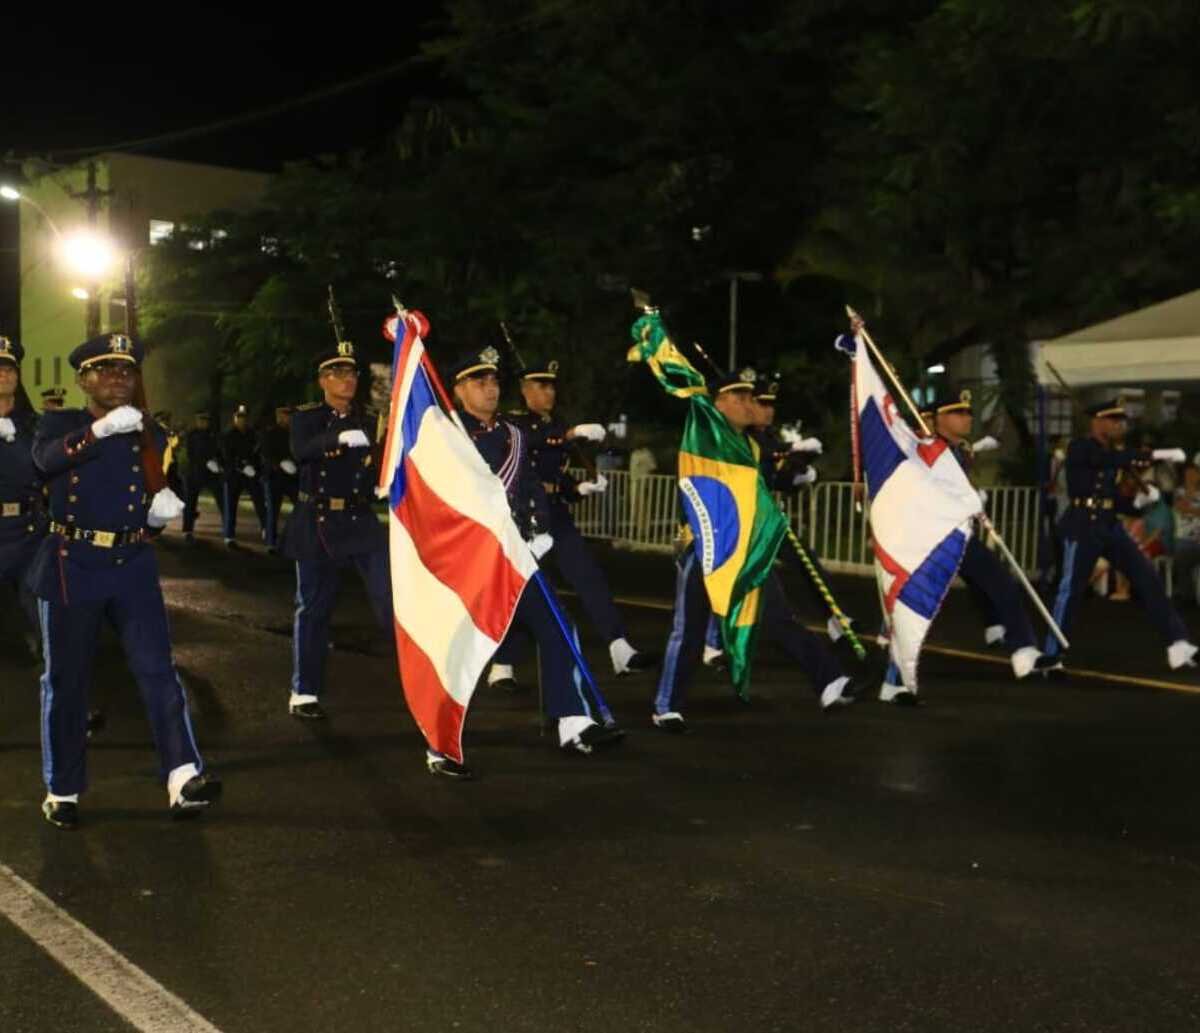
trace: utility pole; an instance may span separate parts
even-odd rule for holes
[[[89,230],[95,234],[102,201],[108,198],[114,192],[110,190],[100,190],[97,186],[97,162],[93,159],[87,163],[87,190],[71,193],[72,197],[85,203]],[[101,334],[100,284],[94,281],[87,285],[88,295],[86,314],[86,337],[90,339]],[[127,306],[127,323],[129,318]]]
[[[760,282],[763,278],[763,274],[753,271],[729,271],[724,274],[729,280],[729,354],[728,369],[732,372],[736,367],[737,337],[738,303],[738,287],[740,282]]]

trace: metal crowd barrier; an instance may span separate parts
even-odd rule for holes
[[[609,483],[606,493],[585,497],[573,509],[577,525],[583,535],[608,540],[624,547],[670,552],[680,519],[676,476],[668,474],[631,475],[628,471],[604,471]],[[780,497],[780,505],[795,531],[819,556],[830,571],[870,575],[873,571],[866,506],[856,506],[854,484],[847,482],[820,482],[794,496]],[[1001,486],[987,488],[986,512],[1021,565],[1030,574],[1036,574],[1040,496],[1036,486]],[[583,470],[571,471],[578,479],[586,478]]]

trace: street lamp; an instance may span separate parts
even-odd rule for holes
[[[728,369],[732,372],[736,367],[737,334],[738,286],[740,282],[758,282],[763,280],[763,274],[753,271],[729,271],[724,274],[730,283],[729,300],[730,307],[729,322],[729,356]]]

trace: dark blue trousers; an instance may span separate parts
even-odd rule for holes
[[[10,584],[17,595],[19,604],[29,625],[30,630],[36,635],[41,634],[36,595],[24,584],[25,574],[36,552],[37,541],[24,540],[0,545],[0,581]]]
[[[1020,648],[1035,645],[1035,634],[1022,598],[1022,588],[997,554],[990,550],[978,537],[972,536],[968,541],[959,573],[975,598],[981,613],[988,624],[1001,624],[1006,628],[1005,647],[1010,653]]]
[[[655,713],[681,712],[692,673],[701,657],[711,609],[704,585],[700,565],[693,548],[689,547],[677,560],[677,579],[673,622],[653,703]],[[824,637],[811,632],[799,622],[786,597],[776,574],[770,574],[762,588],[761,634],[783,650],[807,675],[816,694],[843,674],[839,663]]]
[[[232,539],[236,537],[236,528],[238,505],[243,492],[247,492],[250,496],[261,527],[265,533],[267,525],[262,486],[259,480],[248,478],[239,472],[225,478],[223,484],[222,522],[223,538]]]
[[[296,604],[293,626],[293,667],[292,690],[296,694],[320,696],[323,689],[326,659],[328,653],[331,617],[343,569],[351,566],[357,569],[363,580],[372,608],[380,627],[391,633],[393,626],[393,614],[388,554],[385,548],[340,559],[299,560],[296,564],[297,578]]]
[[[198,502],[201,492],[206,490],[211,493],[219,511],[223,513],[224,499],[224,486],[220,476],[205,470],[203,474],[191,473],[185,480],[184,510],[182,528],[185,533],[191,533],[194,529],[198,511]]]
[[[541,667],[541,680],[545,712],[551,718],[574,716],[593,716],[594,701],[575,665],[574,658],[566,639],[538,585],[531,581],[527,585],[519,602],[505,644],[513,635],[514,631],[521,632],[531,637],[537,644]],[[567,623],[567,630],[573,634],[575,630]]]
[[[66,605],[52,600],[38,600],[45,664],[41,682],[43,777],[49,791],[59,796],[80,793],[87,789],[86,754],[86,728],[93,663],[102,622],[107,619],[116,629],[147,713],[164,780],[170,771],[189,762],[203,768],[190,718],[186,693],[173,664],[167,617],[155,566],[149,565],[150,577],[139,575],[121,594],[101,601]]]
[[[285,498],[290,499],[294,507],[297,500],[297,477],[273,473],[262,480],[263,506],[265,517],[265,540],[268,548],[276,548],[278,543],[278,524],[280,511]]]
[[[1134,591],[1147,610],[1151,621],[1167,645],[1189,637],[1186,627],[1168,598],[1163,585],[1150,562],[1141,552],[1122,524],[1113,516],[1099,515],[1092,520],[1087,513],[1069,510],[1059,525],[1063,546],[1062,569],[1051,613],[1068,639],[1079,597],[1086,588],[1097,559],[1104,556],[1114,568],[1127,576]],[[1047,636],[1044,652],[1056,656],[1062,651],[1058,641],[1052,634]]]

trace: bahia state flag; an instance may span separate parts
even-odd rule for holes
[[[982,509],[980,498],[943,438],[922,439],[906,424],[861,339],[842,335],[835,346],[854,356],[852,381],[859,447],[870,503],[869,517],[875,558],[875,570],[891,635],[891,654],[907,689],[916,693],[918,659],[922,644],[962,561],[970,533],[970,519]]]
[[[492,472],[456,418],[421,341],[429,326],[423,314],[403,311],[395,327],[392,398],[378,493],[389,498],[389,537],[394,626],[402,684],[408,706],[431,749],[462,763],[462,732],[466,712],[477,681],[507,631],[525,585],[538,567],[512,520],[504,485]]]
[[[690,400],[678,461],[679,493],[713,612],[719,619],[733,684],[744,699],[747,695],[756,638],[762,584],[769,574],[786,532],[786,520],[761,477],[756,445],[729,425],[710,399],[703,377],[671,341],[656,310],[648,310],[632,327],[634,343],[627,358],[645,362],[669,394]]]

